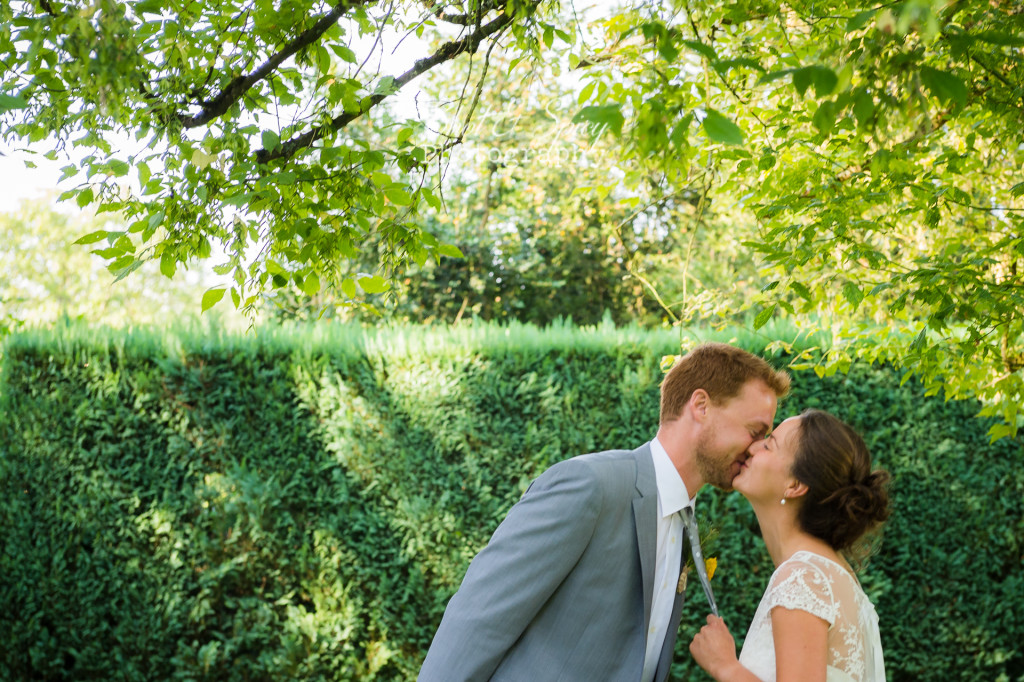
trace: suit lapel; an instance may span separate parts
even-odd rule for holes
[[[652,456],[649,443],[634,451],[637,462],[636,496],[633,501],[634,518],[640,561],[644,600],[644,624],[645,632],[650,626],[651,609],[653,599],[657,533],[657,491]]]

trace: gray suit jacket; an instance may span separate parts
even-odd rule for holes
[[[634,451],[610,451],[580,456],[556,464],[538,477],[496,530],[487,546],[473,560],[457,593],[451,598],[418,677],[419,682],[506,680],[513,682],[639,681],[642,672],[653,592],[656,546],[657,490],[650,446],[646,444]],[[666,680],[676,639],[683,595],[677,595],[655,679]]]

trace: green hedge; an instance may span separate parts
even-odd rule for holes
[[[667,332],[479,327],[460,333],[401,330],[368,335],[346,328],[248,336],[105,332],[74,328],[12,336],[4,346],[0,450],[0,678],[7,680],[412,680],[447,602],[469,562],[530,480],[555,460],[607,447],[633,447],[650,438],[656,429],[660,356],[678,348],[678,337]],[[1016,441],[988,442],[975,405],[926,398],[886,370],[858,367],[849,376],[820,380],[811,373],[797,374],[793,396],[780,407],[780,418],[812,405],[833,411],[863,431],[879,461],[894,474],[895,511],[880,551],[862,577],[879,610],[890,680],[1024,680],[1024,452]],[[719,532],[717,589],[724,616],[741,638],[771,570],[753,515],[741,497],[706,491],[699,502]],[[685,611],[674,679],[700,679],[685,647],[703,615],[698,594]]]

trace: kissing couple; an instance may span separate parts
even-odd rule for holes
[[[811,409],[773,428],[778,400],[789,392],[790,377],[756,356],[724,343],[705,343],[688,352],[662,381],[659,427],[654,438],[638,448],[586,454],[554,464],[533,482],[471,563],[460,587],[448,604],[418,676],[420,682],[507,680],[513,682],[663,682],[669,675],[684,595],[681,571],[689,545],[712,612],[689,646],[694,660],[716,680],[885,682],[877,616],[847,557],[888,515],[887,473],[873,470],[865,442],[853,429],[828,413]],[[694,518],[695,494],[706,484],[740,492],[752,506],[775,568],[737,657],[734,639],[718,612],[703,568]]]

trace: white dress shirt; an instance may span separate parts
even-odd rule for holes
[[[649,628],[646,634],[646,651],[641,682],[652,682],[669,625],[679,575],[684,526],[678,512],[692,503],[685,486],[662,444],[656,438],[651,441],[651,445],[658,497],[657,537],[654,590]]]

